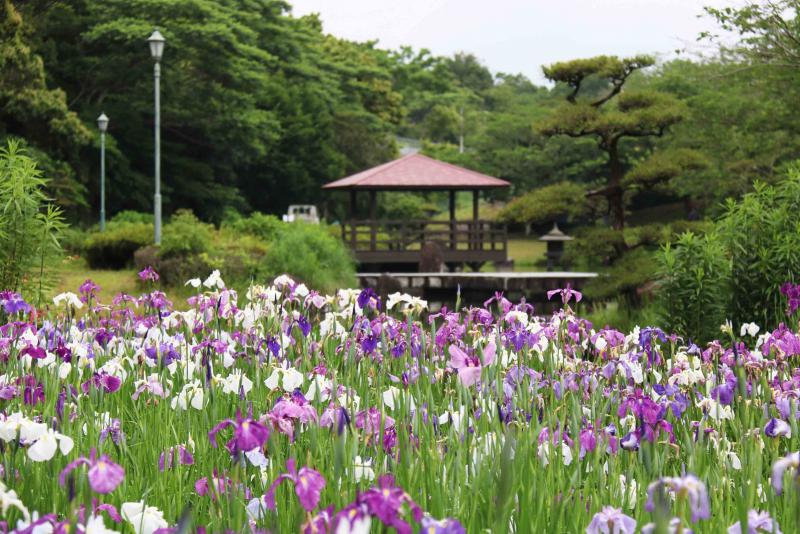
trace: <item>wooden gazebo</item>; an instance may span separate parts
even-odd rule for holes
[[[420,264],[422,246],[437,246],[441,251],[442,261],[452,268],[467,264],[476,267],[486,262],[507,262],[507,235],[505,225],[479,219],[479,196],[481,190],[509,187],[509,182],[418,154],[411,154],[401,158],[324,185],[325,190],[347,190],[350,194],[349,220],[342,222],[342,238],[350,247],[362,267],[368,266],[383,269],[397,268],[405,270]],[[449,220],[377,220],[377,191],[449,191]],[[473,207],[471,220],[456,220],[456,191],[472,191]],[[358,219],[356,215],[356,194],[361,191],[369,193],[369,214],[367,219]]]

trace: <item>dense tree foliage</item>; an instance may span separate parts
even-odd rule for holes
[[[43,58],[50,80],[68,94],[69,104],[89,124],[103,110],[111,117],[109,132],[113,142],[110,152],[110,210],[148,208],[152,194],[153,65],[145,40],[155,26],[167,37],[162,72],[162,159],[166,210],[187,207],[207,218],[220,220],[225,208],[279,210],[290,202],[318,200],[320,182],[383,161],[396,153],[390,127],[400,119],[399,94],[395,92],[386,62],[388,55],[369,44],[359,45],[324,35],[315,17],[294,18],[288,15],[288,5],[281,1],[152,0],[93,2],[81,0],[59,2],[35,1],[23,3],[20,12],[34,28],[35,47]],[[84,183],[94,193],[94,183]]]
[[[627,139],[636,139],[663,136],[669,128],[684,119],[685,109],[681,102],[669,94],[653,91],[622,91],[629,77],[639,70],[653,65],[655,60],[647,55],[623,59],[611,56],[599,56],[594,58],[557,63],[543,68],[544,73],[551,81],[566,85],[569,89],[566,95],[567,104],[560,107],[541,126],[542,133],[549,136],[560,135],[577,138],[590,137],[596,139],[599,148],[606,154],[608,166],[604,185],[587,193],[605,198],[608,204],[611,225],[616,229],[623,229],[625,222],[625,192],[635,188],[648,187],[671,179],[680,174],[684,166],[697,166],[699,161],[688,150],[682,153],[680,158],[655,153],[647,157],[630,171],[626,167],[626,158],[623,152],[623,142]],[[584,82],[592,77],[604,80],[607,86],[604,92],[580,99]]]
[[[33,51],[30,44],[31,30],[10,0],[3,0],[0,4],[0,105],[0,140],[10,136],[23,138],[28,145],[28,153],[38,161],[39,168],[47,174],[51,191],[61,206],[67,207],[86,204],[83,197],[84,187],[76,174],[80,168],[81,149],[90,141],[90,133],[75,113],[69,111],[65,93],[58,89],[52,89],[47,86],[45,71],[41,57]]]
[[[795,121],[800,105],[794,56],[797,52],[796,0],[762,2],[740,9],[708,10],[723,27],[741,32],[741,44],[707,61],[678,60],[655,66],[649,56],[621,59],[605,56],[560,63],[544,68],[555,86],[542,88],[520,74],[494,73],[473,54],[462,52],[447,58],[407,47],[391,51],[326,35],[317,16],[295,17],[283,0],[108,0],[2,0],[0,55],[4,74],[0,82],[0,137],[20,137],[49,179],[48,191],[72,220],[93,221],[98,199],[96,116],[105,111],[111,118],[108,140],[108,214],[127,209],[149,211],[152,203],[153,145],[153,65],[145,40],[155,26],[167,37],[162,73],[162,174],[166,213],[189,208],[203,220],[219,222],[234,210],[279,213],[290,203],[331,201],[329,212],[336,217],[338,200],[324,197],[320,184],[389,160],[405,142],[421,147],[425,153],[511,181],[510,198],[551,185],[536,197],[522,197],[503,213],[508,221],[529,222],[574,215],[574,210],[558,214],[554,210],[578,190],[595,193],[587,223],[608,208],[609,216],[596,222],[621,227],[627,213],[649,202],[685,200],[687,211],[715,214],[725,198],[737,198],[751,190],[752,179],[777,180],[800,153],[800,132]],[[526,198],[553,205],[544,210],[518,209]],[[407,196],[399,200],[406,212],[416,200],[436,203],[438,199]],[[670,193],[668,198],[640,194],[651,189]]]

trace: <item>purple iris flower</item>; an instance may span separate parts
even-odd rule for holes
[[[159,280],[159,276],[157,272],[151,266],[147,266],[147,267],[138,273],[138,276],[141,281],[149,281],[154,282]]]
[[[81,388],[85,394],[88,394],[91,388],[101,389],[109,394],[115,392],[121,387],[121,379],[115,376],[104,373],[94,373],[90,379],[81,384]]]
[[[101,288],[94,282],[90,279],[86,279],[79,287],[78,291],[80,295],[80,300],[85,303],[89,303],[90,305],[92,299],[96,299],[97,292],[99,292]]]
[[[66,480],[66,476],[75,469],[84,464],[89,466],[88,473],[88,478],[91,489],[97,493],[105,494],[110,493],[116,489],[123,480],[125,476],[125,471],[123,467],[111,461],[107,455],[97,456],[96,450],[93,448],[90,453],[90,457],[81,457],[70,463],[63,469],[59,476],[59,483],[64,487]]]
[[[657,346],[653,346],[656,339],[662,343],[666,343],[668,339],[665,333],[660,329],[656,327],[646,327],[640,331],[639,345],[643,348],[648,358],[649,365],[657,365],[661,363],[661,358]]]
[[[302,534],[319,534],[329,532],[334,513],[334,508],[332,505],[320,511],[314,516],[310,518],[301,528]]]
[[[800,452],[794,452],[778,460],[773,464],[771,476],[771,482],[773,487],[778,495],[781,495],[783,490],[783,480],[786,471],[791,469],[794,470],[795,480],[800,483]]]
[[[247,452],[257,448],[261,448],[268,439],[270,434],[269,429],[261,423],[250,417],[244,418],[237,411],[236,421],[229,419],[223,420],[212,429],[208,434],[213,447],[217,446],[216,436],[220,431],[229,426],[235,426],[233,438],[227,442],[226,447],[232,455],[236,455],[240,452]]]
[[[404,505],[408,506],[415,521],[420,523],[423,514],[421,509],[404,490],[396,486],[393,476],[387,474],[378,478],[378,487],[373,487],[360,495],[358,501],[366,506],[369,513],[382,521],[386,526],[395,528],[401,534],[413,532],[411,526],[400,517],[400,512]]]
[[[593,429],[591,427],[582,430],[579,435],[580,451],[579,457],[582,458],[584,457],[586,453],[592,453],[596,449],[597,443],[597,438]]]
[[[220,475],[215,468],[210,482],[208,477],[202,477],[195,482],[195,490],[199,496],[203,496],[210,495],[212,500],[216,500],[216,496],[234,492],[241,493],[247,501],[252,497],[252,493],[248,487],[241,483],[236,483],[224,473]]]
[[[145,348],[145,356],[151,360],[158,361],[159,357],[160,356],[165,366],[169,365],[175,361],[180,360],[181,356],[171,344],[161,343],[158,347],[152,346]]]
[[[710,518],[710,503],[708,493],[705,484],[694,475],[690,474],[683,477],[663,477],[652,483],[648,487],[647,493],[648,497],[645,506],[645,510],[651,512],[655,510],[657,498],[659,503],[666,502],[663,494],[665,490],[673,493],[678,498],[686,498],[690,507],[692,522]]]
[[[357,502],[348,505],[340,510],[333,518],[333,527],[332,532],[340,533],[369,532],[371,523],[371,516],[365,504]]]
[[[266,494],[262,497],[267,508],[274,511],[276,507],[275,498],[275,492],[277,488],[282,482],[287,480],[293,483],[295,487],[295,492],[301,504],[306,511],[309,512],[316,508],[319,502],[321,492],[326,484],[324,477],[318,472],[308,467],[303,467],[297,472],[294,458],[287,459],[287,466],[288,472],[281,475],[275,480],[269,488]]]
[[[800,284],[793,284],[790,282],[786,282],[780,289],[781,294],[787,297],[787,308],[786,313],[788,317],[794,314],[800,306]]]
[[[121,421],[115,418],[111,420],[109,425],[101,430],[99,437],[99,442],[102,444],[109,436],[115,444],[119,445],[125,439],[125,435],[121,427]]]
[[[467,534],[465,529],[458,520],[450,518],[439,520],[427,516],[422,518],[422,531],[426,534]]]
[[[748,522],[747,534],[771,533],[772,534],[782,534],[777,521],[772,519],[768,512],[753,510],[749,510],[748,515]],[[738,521],[732,525],[727,530],[728,534],[743,534],[741,525]]]
[[[765,426],[764,431],[765,435],[769,437],[782,437],[791,438],[791,428],[787,422],[781,419],[775,418],[771,418]]]
[[[178,445],[178,446],[170,448],[162,452],[159,458],[159,469],[161,472],[170,469],[174,466],[183,465],[194,465],[194,459],[191,453],[182,445]]]
[[[621,509],[610,506],[604,506],[601,511],[597,513],[593,516],[592,520],[586,529],[586,534],[635,534],[636,527],[636,523],[635,519],[624,514]]]
[[[34,406],[45,401],[45,396],[43,384],[36,379],[33,375],[29,375],[17,380],[18,385],[23,385],[23,402],[25,405]]]
[[[555,294],[560,294],[562,302],[565,306],[569,301],[574,298],[576,303],[581,301],[583,295],[579,291],[573,290],[569,284],[565,288],[553,290],[547,292],[547,297],[550,301]]]
[[[376,292],[371,288],[365,288],[361,292],[357,298],[357,303],[359,307],[363,310],[370,308],[376,309],[380,309],[380,299]]]
[[[0,294],[0,303],[7,314],[12,315],[22,312],[23,313],[29,313],[32,309],[30,305],[24,301],[24,299],[17,293],[9,291],[2,291]]]

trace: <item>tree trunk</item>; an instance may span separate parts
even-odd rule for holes
[[[609,164],[609,181],[606,196],[609,205],[610,221],[613,229],[620,230],[624,229],[625,219],[625,210],[623,194],[622,181],[624,173],[621,160],[618,152],[617,141],[613,141],[609,146],[608,150]]]

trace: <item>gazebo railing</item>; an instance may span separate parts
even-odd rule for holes
[[[354,252],[391,252],[419,250],[425,242],[436,242],[446,251],[482,251],[505,252],[507,244],[507,230],[505,225],[483,220],[462,220],[458,221],[442,220],[356,220],[344,222],[341,227],[342,231],[342,238]]]

